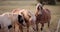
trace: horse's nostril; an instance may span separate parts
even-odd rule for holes
[[[8,29],[12,28],[12,25],[10,25],[9,24]]]

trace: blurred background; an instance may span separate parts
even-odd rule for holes
[[[41,4],[46,4],[44,5],[44,8],[48,8],[51,11],[51,17],[53,17],[51,18],[50,28],[48,29],[47,24],[45,24],[45,27],[44,27],[43,32],[55,32],[57,28],[57,25],[60,17],[60,0],[0,0],[0,14],[4,13],[4,12],[9,12],[12,11],[12,9],[15,9],[15,8],[26,9],[32,11],[34,14],[36,10],[36,5],[39,1]],[[39,24],[39,29],[41,25]],[[40,29],[39,32],[40,32]],[[60,30],[60,29],[59,29]],[[59,32],[60,32],[60,31]]]

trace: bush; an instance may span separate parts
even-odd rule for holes
[[[56,3],[56,1],[54,0],[37,0],[39,3],[44,4],[46,3],[47,5],[47,3],[51,5],[55,5]]]

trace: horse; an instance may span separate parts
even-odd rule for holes
[[[36,25],[35,21],[36,23],[36,18],[35,14],[30,11],[26,9],[13,9],[12,13],[22,14],[24,18],[25,22],[27,26],[27,32],[29,32],[29,27],[33,26],[32,27],[35,31],[36,29]]]
[[[37,21],[36,19],[36,24],[37,28],[36,26],[38,32],[38,25],[40,22],[41,26],[41,32],[43,30],[44,24],[44,23],[48,23],[48,28],[50,23],[51,18],[51,14],[50,10],[45,8],[46,9],[44,9],[42,4],[38,3],[36,6],[36,9],[35,14]]]
[[[60,26],[60,18],[57,25],[57,28],[55,32],[59,32]]]
[[[17,31],[19,29],[19,27],[18,28],[16,28],[16,25],[18,26],[18,25],[20,25],[20,27],[21,27],[21,25],[23,25],[24,19],[23,18],[22,15],[14,14],[13,13],[3,13],[2,15],[0,15],[0,29],[5,28],[3,29],[4,32],[9,32],[9,30],[11,28],[14,27],[14,30],[15,32],[19,32]],[[20,29],[22,31],[21,28]],[[16,30],[15,30],[16,29]]]

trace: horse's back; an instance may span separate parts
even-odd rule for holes
[[[45,9],[46,13],[45,11],[46,15],[46,17],[49,22],[51,18],[51,13],[49,9]]]
[[[45,23],[49,21],[50,21],[51,17],[50,12],[48,9],[43,9],[42,14],[40,17],[40,23]]]
[[[50,10],[48,9],[43,9],[45,10],[47,14],[51,14]]]

